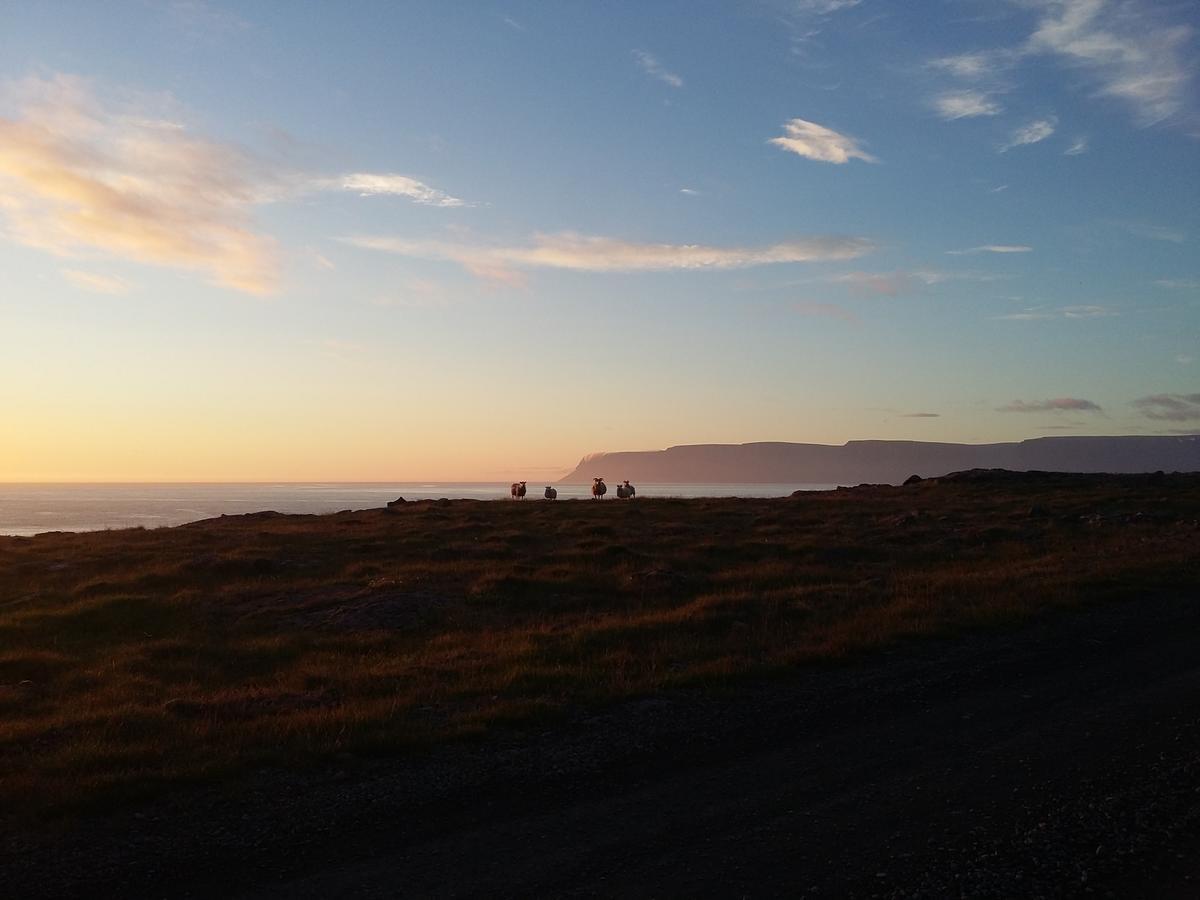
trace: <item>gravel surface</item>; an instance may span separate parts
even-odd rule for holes
[[[7,897],[248,897],[532,896],[931,897],[1200,897],[1200,603],[1190,596],[1128,602],[1051,616],[1020,628],[910,645],[859,662],[806,668],[772,681],[661,695],[600,711],[581,710],[545,730],[492,734],[477,743],[452,745],[403,759],[339,759],[336,765],[303,773],[262,770],[232,786],[184,789],[135,810],[48,831],[7,833],[0,848],[0,882]]]

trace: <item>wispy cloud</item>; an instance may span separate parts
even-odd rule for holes
[[[938,418],[942,414],[929,412],[914,412],[912,413],[907,413],[899,415],[902,418]]]
[[[946,120],[954,120],[965,118],[996,115],[1003,111],[1003,107],[984,92],[970,90],[944,92],[933,99],[933,105],[939,116]]]
[[[361,173],[351,173],[335,179],[325,179],[317,181],[317,186],[328,189],[342,189],[355,192],[365,197],[382,195],[403,196],[418,204],[441,207],[460,207],[474,205],[408,176],[391,173],[383,174]]]
[[[1141,222],[1117,223],[1132,235],[1146,239],[1179,244],[1186,243],[1187,235],[1176,228]]]
[[[1193,421],[1200,420],[1200,392],[1191,394],[1156,394],[1136,399],[1132,404],[1146,418],[1164,421]]]
[[[1019,312],[995,316],[990,318],[1002,321],[1035,321],[1061,319],[1090,319],[1117,316],[1117,312],[1108,307],[1097,305],[1073,305],[1051,309],[1047,309],[1039,307],[1028,308]]]
[[[1081,136],[1076,138],[1068,148],[1064,151],[1064,155],[1072,156],[1079,155],[1087,152],[1089,143],[1087,136]]]
[[[1127,103],[1140,123],[1148,126],[1172,117],[1184,107],[1195,68],[1194,57],[1189,45],[1195,29],[1190,25],[1166,25],[1159,11],[1148,3],[1101,0],[1048,0],[1042,5],[1046,11],[1026,45],[1026,52],[1051,54],[1079,70],[1096,84],[1100,95],[1114,97]]]
[[[685,187],[679,189],[679,193],[689,196],[699,196],[701,192],[697,190],[690,188]]]
[[[952,281],[991,281],[1003,276],[968,271],[952,272],[930,269],[915,269],[884,272],[853,271],[826,276],[820,279],[827,283],[842,284],[859,293],[893,296],[915,293],[927,287]]]
[[[770,139],[770,143],[809,159],[837,164],[844,164],[855,158],[868,162],[877,162],[876,158],[865,152],[859,145],[858,140],[815,123],[794,117],[784,125],[786,135]]]
[[[932,60],[928,63],[929,67],[942,70],[960,78],[973,80],[987,78],[995,75],[998,69],[1003,68],[1009,54],[992,51],[978,51],[943,57]]]
[[[794,0],[795,7],[798,11],[823,15],[858,6],[863,0]]]
[[[1153,282],[1156,286],[1167,289],[1190,290],[1200,290],[1200,279],[1159,279]]]
[[[70,269],[65,269],[60,272],[65,279],[81,289],[97,293],[112,295],[123,295],[128,293],[131,287],[127,281],[118,277],[80,270]]]
[[[970,255],[982,253],[1005,254],[1009,254],[1031,252],[1034,248],[1024,245],[1005,245],[993,244],[991,245],[982,245],[966,249],[945,251],[950,255]]]
[[[30,78],[9,87],[6,93],[16,111],[0,117],[0,183],[4,186],[1,208],[11,239],[65,257],[93,251],[142,263],[203,271],[218,284],[254,294],[272,293],[278,280],[274,241],[253,231],[249,211],[259,199],[264,176],[249,157],[231,146],[191,136],[177,121],[148,115],[134,104],[105,102],[83,79],[61,75],[50,79]]]
[[[817,236],[757,247],[722,247],[688,244],[641,243],[606,237],[564,233],[536,236],[530,246],[497,246],[440,240],[418,240],[396,237],[353,236],[343,240],[356,246],[412,257],[456,262],[474,274],[494,280],[510,274],[512,268],[545,268],[592,272],[632,272],[684,270],[728,270],[772,264],[844,260],[861,256],[875,248],[871,241],[862,237]]]
[[[1175,362],[1180,365],[1189,365],[1195,361],[1194,355],[1181,353],[1175,356]]]
[[[1068,412],[1102,412],[1102,408],[1092,401],[1078,398],[1063,397],[1036,401],[1017,400],[995,409],[999,412],[1024,413]]]
[[[1014,130],[1008,141],[999,148],[1002,153],[1017,147],[1034,144],[1042,141],[1054,134],[1057,124],[1057,119],[1051,116],[1043,119],[1036,120]]]
[[[633,55],[641,69],[647,74],[675,88],[683,88],[684,80],[677,74],[665,68],[655,56],[643,50],[634,50]]]

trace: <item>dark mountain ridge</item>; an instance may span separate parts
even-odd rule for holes
[[[572,472],[559,480],[563,483],[589,482],[594,475],[653,483],[809,483],[818,484],[899,483],[909,476],[933,477],[960,470],[999,468],[1020,471],[1139,473],[1157,471],[1200,471],[1200,435],[1177,436],[1047,437],[1007,443],[971,444],[876,440],[852,441],[840,446],[778,442],[674,446],[664,450],[608,452],[586,455]]]

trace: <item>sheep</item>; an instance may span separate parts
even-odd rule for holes
[[[616,492],[619,499],[629,499],[635,496],[636,491],[633,485],[626,479],[622,484],[617,486]]]
[[[593,477],[592,494],[592,498],[594,499],[603,500],[603,495],[607,492],[607,488],[602,476]]]
[[[546,500],[555,500],[558,494],[557,490],[551,486],[545,486],[544,496]]]
[[[526,496],[526,482],[524,481],[512,483],[510,490],[511,498],[515,500],[522,499]]]

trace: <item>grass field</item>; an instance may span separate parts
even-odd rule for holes
[[[806,494],[789,499],[536,502],[428,501],[321,517],[264,514],[217,519],[178,528],[0,538],[0,807],[25,818],[111,807],[189,780],[213,780],[259,765],[300,766],[338,754],[417,752],[432,743],[676,686],[718,686],[732,678],[782,676],[795,666],[827,664],[892,643],[1010,622],[1059,607],[1166,591],[1194,591],[1200,583],[1200,475],[976,478]]]

